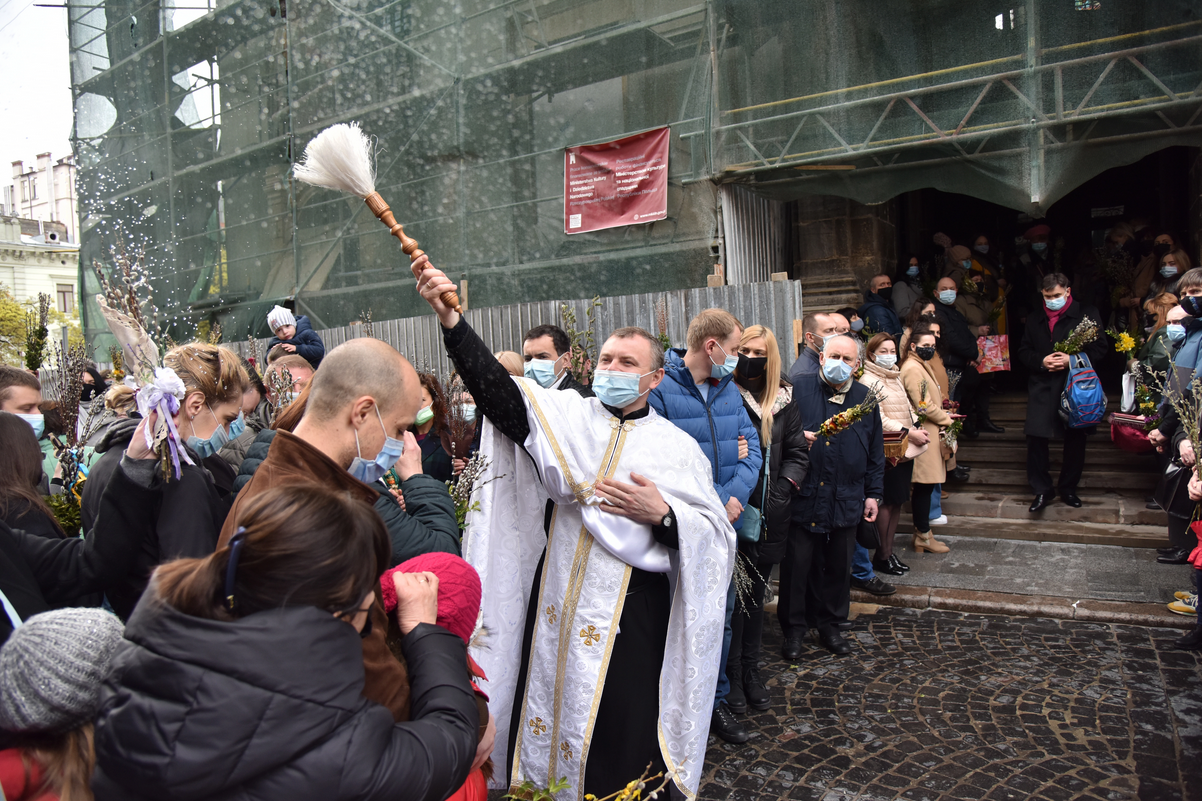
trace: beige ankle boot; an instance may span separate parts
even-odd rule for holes
[[[951,550],[948,546],[936,540],[930,532],[923,533],[916,530],[914,534],[912,546],[916,553],[921,553],[925,552],[934,553],[946,553]]]

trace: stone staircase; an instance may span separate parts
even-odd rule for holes
[[[863,292],[857,289],[854,276],[842,271],[834,271],[815,275],[802,275],[801,280],[806,313],[825,313],[849,306],[857,308],[864,303]]]
[[[1007,430],[1002,434],[981,434],[977,440],[962,439],[958,459],[973,467],[968,483],[946,483],[943,488],[951,494],[942,504],[949,523],[935,530],[939,534],[1050,542],[1105,544],[1132,547],[1159,547],[1167,544],[1165,512],[1145,509],[1146,499],[1156,486],[1159,470],[1152,454],[1131,454],[1117,448],[1110,440],[1109,425],[1103,425],[1089,440],[1083,477],[1078,492],[1084,507],[1074,510],[1058,500],[1036,516],[1027,512],[1033,496],[1026,477],[1026,442],[1023,430],[1027,395],[993,395],[991,407],[992,420]],[[1052,477],[1054,482],[1062,460],[1060,442],[1051,442]],[[1110,398],[1110,409],[1117,409],[1117,398]]]

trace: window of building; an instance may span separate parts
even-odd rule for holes
[[[67,314],[73,314],[75,307],[75,303],[74,296],[75,290],[73,285],[69,284],[56,284],[57,306],[58,311]]]
[[[36,179],[30,179],[31,199],[35,200],[38,198],[37,187],[37,183]]]

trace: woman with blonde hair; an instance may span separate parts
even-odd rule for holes
[[[857,380],[871,390],[876,389],[882,394],[882,400],[879,406],[883,430],[887,432],[906,432],[908,441],[908,453],[893,466],[886,465],[883,496],[878,512],[877,525],[881,542],[872,562],[875,571],[892,575],[902,575],[910,569],[896,557],[893,550],[894,539],[901,516],[901,507],[910,497],[915,458],[927,450],[930,436],[918,423],[918,419],[902,382],[896,344],[892,336],[882,333],[876,335],[867,344],[863,375]]]
[[[732,619],[732,640],[726,668],[731,690],[725,702],[736,713],[745,712],[748,705],[757,710],[768,709],[768,692],[758,670],[761,652],[765,582],[774,565],[781,561],[790,524],[789,504],[805,478],[809,465],[808,448],[798,408],[792,397],[792,386],[782,376],[780,348],[772,331],[760,324],[744,329],[737,352],[738,362],[733,379],[739,390],[749,417],[759,430],[764,469],[749,499],[737,546],[753,585],[741,609],[737,609]],[[748,510],[754,511],[758,523],[748,523]]]
[[[910,402],[923,420],[922,427],[930,440],[930,447],[915,459],[911,498],[913,520],[915,527],[913,546],[915,552],[947,553],[948,546],[935,540],[930,531],[931,496],[935,486],[944,482],[947,476],[939,433],[952,424],[952,418],[942,407],[944,392],[930,363],[936,354],[936,338],[929,328],[919,325],[912,332],[907,353],[900,371],[900,376]]]
[[[515,352],[509,351],[500,351],[493,354],[497,359],[506,369],[509,374],[516,377],[522,377],[524,374],[524,364],[522,356]]]
[[[134,570],[119,585],[106,589],[107,599],[123,620],[131,613],[155,566],[173,558],[201,556],[213,552],[231,500],[220,492],[204,462],[211,457],[225,465],[216,452],[242,432],[242,394],[249,380],[238,356],[227,348],[196,342],[174,347],[163,358],[164,367],[171,369],[182,383],[184,395],[171,419],[181,441],[178,475],[164,482],[159,461],[147,446],[146,431],[153,431],[158,415],[153,410],[132,429],[114,430],[103,455],[93,467],[85,487],[82,502],[86,524],[112,474],[119,468],[144,487],[163,482],[163,499],[155,525],[143,532],[142,547]]]

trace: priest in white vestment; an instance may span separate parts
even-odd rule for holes
[[[640,776],[645,768],[672,771],[674,785],[686,798],[695,798],[702,773],[721,652],[726,596],[735,558],[735,534],[713,485],[710,465],[693,438],[659,416],[646,403],[647,393],[663,379],[663,354],[658,340],[640,328],[619,329],[602,345],[592,386],[597,398],[547,390],[524,378],[511,378],[472,329],[438,297],[455,286],[438,270],[426,269],[417,286],[439,316],[447,349],[484,419],[480,450],[490,461],[485,485],[475,493],[464,539],[464,556],[481,574],[485,638],[471,653],[488,677],[486,687],[497,726],[494,786],[513,788],[528,780],[541,789],[566,778],[561,800],[608,795]]]

